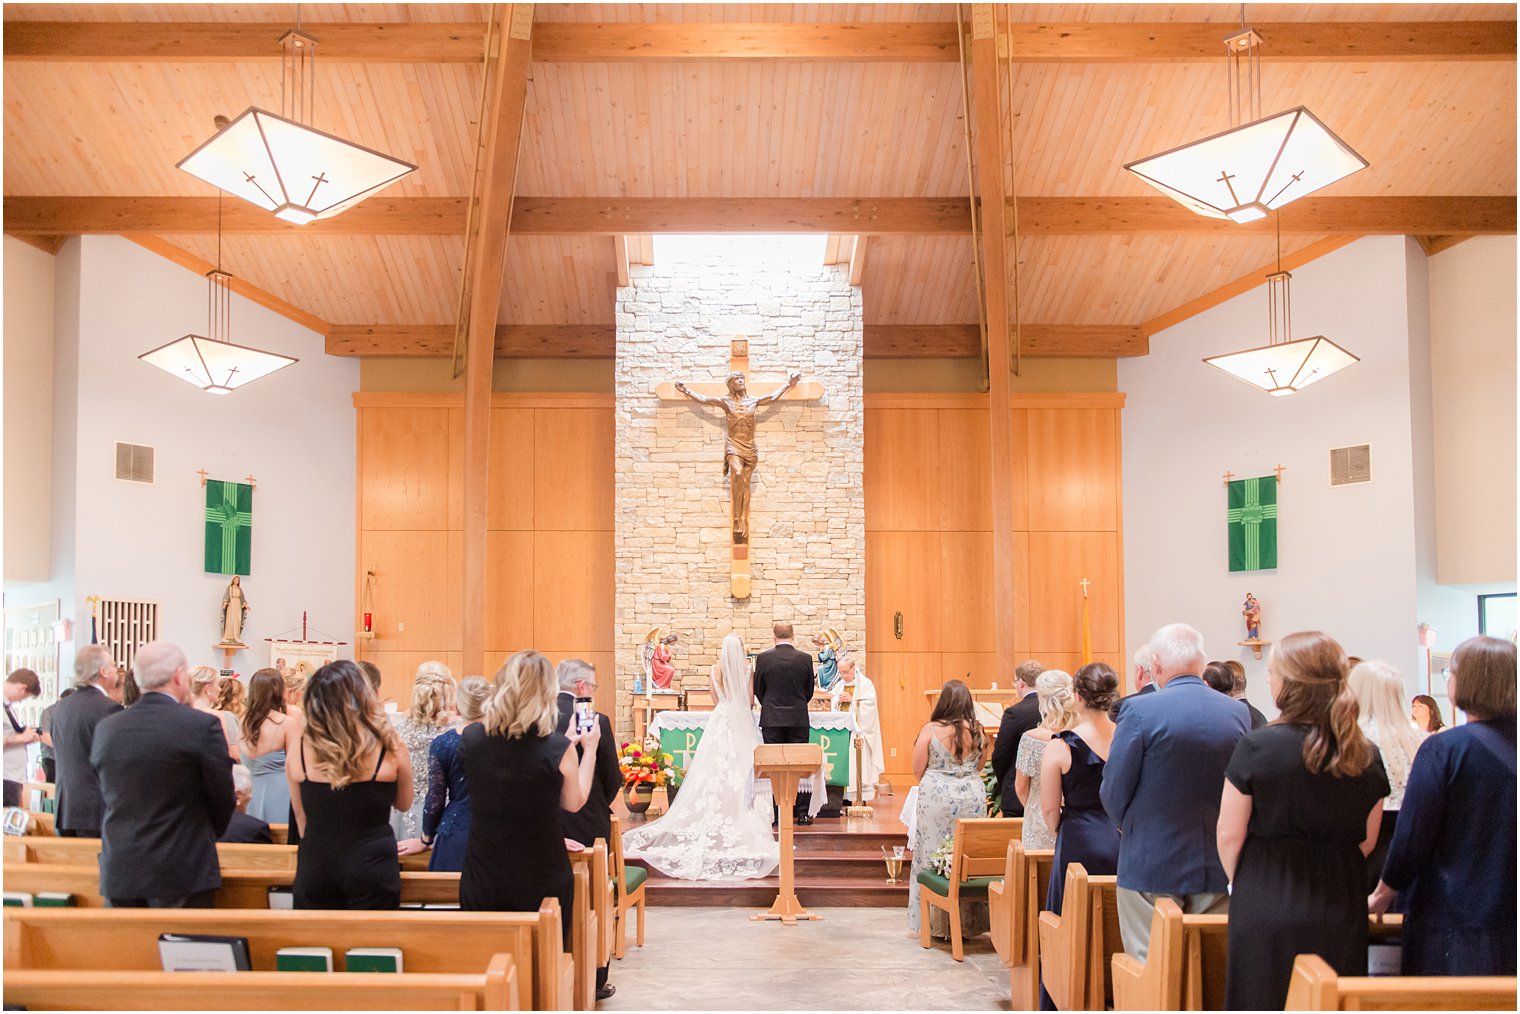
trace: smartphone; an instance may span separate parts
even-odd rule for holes
[[[594,710],[594,701],[590,698],[577,698],[574,702],[574,711],[578,732],[584,735],[596,726],[597,719]]]

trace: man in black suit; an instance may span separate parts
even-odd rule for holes
[[[595,712],[602,733],[597,748],[594,776],[587,801],[579,811],[561,813],[561,824],[566,837],[587,847],[602,838],[611,854],[611,805],[623,783],[616,742],[610,720],[605,714]],[[595,670],[591,664],[579,659],[567,659],[560,662],[556,670],[558,681],[559,732],[570,732],[576,699],[591,699],[597,687]],[[614,995],[616,987],[608,983],[608,966],[598,966],[596,978],[596,1000],[604,1000]],[[576,746],[579,757],[583,748]]]
[[[229,755],[221,722],[214,716],[187,706],[191,688],[184,654],[176,645],[155,641],[141,647],[133,661],[142,696],[131,708],[103,719],[94,738],[90,762],[98,775],[105,809],[102,830],[100,891],[110,907],[210,908],[221,879],[216,843],[236,808]]]
[[[1118,722],[1129,702],[1142,696],[1156,691],[1151,665],[1150,646],[1148,644],[1137,651],[1134,657],[1134,666],[1132,674],[1132,683],[1137,688],[1135,692],[1117,700],[1111,705],[1109,715],[1111,721]]]
[[[104,718],[122,710],[122,705],[111,696],[120,683],[120,673],[108,649],[96,643],[80,649],[75,658],[75,692],[57,703],[53,710],[51,734],[57,775],[57,826],[61,836],[100,837],[103,809],[99,780],[89,762],[96,728]]]
[[[793,644],[793,628],[790,623],[778,622],[773,625],[774,646],[758,655],[755,662],[754,695],[761,705],[760,727],[763,741],[768,744],[805,743],[809,741],[810,727],[808,712],[815,684],[812,655],[797,649]],[[813,821],[810,813],[811,793],[799,792],[794,809],[797,825],[810,825]]]
[[[1030,660],[1019,664],[1014,672],[1014,689],[1021,693],[1020,701],[1004,710],[991,758],[991,762],[998,781],[1002,815],[1011,818],[1024,816],[1024,806],[1017,797],[1013,769],[1022,735],[1039,725],[1040,715],[1035,683],[1043,668],[1039,662]]]
[[[218,838],[219,842],[230,843],[273,844],[273,835],[268,823],[245,812],[251,800],[252,790],[251,772],[243,764],[234,764],[232,769],[235,803],[235,807],[226,828]]]

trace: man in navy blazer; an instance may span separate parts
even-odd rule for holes
[[[1159,629],[1150,641],[1151,669],[1157,691],[1127,699],[1123,721],[1117,725],[1101,788],[1102,803],[1121,833],[1117,883],[1120,930],[1126,952],[1144,962],[1156,899],[1172,897],[1186,913],[1226,912],[1228,882],[1217,855],[1216,830],[1225,770],[1239,739],[1248,732],[1251,723],[1245,705],[1207,687],[1198,675],[1206,663],[1202,635],[1186,624],[1172,624]]]

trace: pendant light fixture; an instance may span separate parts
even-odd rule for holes
[[[1263,37],[1245,25],[1243,5],[1241,31],[1225,39],[1231,130],[1126,164],[1124,169],[1199,215],[1243,223],[1261,219],[1274,210],[1369,166],[1367,162],[1303,105],[1264,117],[1261,112],[1260,49]]]
[[[298,4],[296,27],[282,36],[281,115],[252,106],[230,121],[218,120],[219,132],[179,162],[178,167],[225,191],[274,213],[278,218],[297,224],[334,216],[418,168],[412,164],[308,126],[313,116],[316,39],[301,30]]]
[[[1267,276],[1267,292],[1269,304],[1269,344],[1244,351],[1206,358],[1204,362],[1274,396],[1290,395],[1357,362],[1358,358],[1323,336],[1317,336],[1295,340],[1291,338],[1291,274],[1282,269],[1279,221],[1277,241],[1277,270]]]
[[[190,334],[143,354],[139,358],[209,393],[225,395],[246,384],[297,362],[296,358],[230,342],[230,315],[233,294],[230,287],[232,276],[221,268],[221,197],[219,193],[217,264],[206,276],[208,285],[207,307],[208,319],[207,336]]]

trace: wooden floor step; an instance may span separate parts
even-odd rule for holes
[[[646,889],[648,904],[660,907],[767,907],[774,901],[779,887],[779,879],[772,877],[730,884],[719,884],[658,878],[649,880]],[[897,885],[886,884],[884,876],[874,882],[847,877],[811,877],[804,881],[800,877],[796,888],[799,899],[805,907],[906,907],[908,894],[906,881]]]
[[[853,851],[807,852],[797,851],[794,860],[795,874],[800,881],[816,878],[846,878],[854,880],[885,881],[886,871],[881,854],[858,850]]]
[[[819,829],[816,824],[811,827],[799,829],[795,832],[794,842],[798,854],[820,852],[859,852],[873,854],[880,858],[882,846],[906,846],[907,840],[905,833],[881,832],[853,832],[831,829]]]

